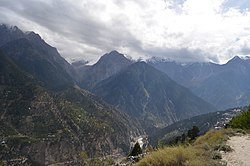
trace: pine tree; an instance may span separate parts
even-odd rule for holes
[[[190,130],[188,130],[187,136],[192,140],[193,140],[197,137],[199,132],[200,132],[199,128],[196,126],[192,126],[194,127]]]

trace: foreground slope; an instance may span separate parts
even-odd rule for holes
[[[168,76],[161,72],[150,66],[144,62],[138,62],[129,66],[129,67],[113,76],[101,82],[94,87],[92,91],[96,94],[100,96],[109,103],[114,105],[124,111],[130,115],[139,119],[141,119],[142,123],[149,125],[153,125],[156,127],[162,127],[168,125],[181,119],[183,119],[204,113],[215,111],[215,108],[198,97],[194,95],[187,89],[179,85],[170,79]]]
[[[250,161],[249,155],[250,149],[250,135],[246,135],[248,136],[236,136],[232,137],[227,141],[227,145],[231,147],[234,150],[231,152],[227,153],[223,153],[222,156],[222,160],[227,162],[227,166],[234,166],[236,165],[245,166],[249,165]]]

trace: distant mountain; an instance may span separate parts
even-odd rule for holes
[[[75,72],[71,65],[60,56],[56,49],[48,45],[39,35],[34,33],[35,32],[24,33],[16,27],[10,28],[5,25],[0,25],[0,49],[10,58],[21,68],[25,71],[31,74],[41,81],[43,84],[45,86],[52,89],[62,89],[66,87],[74,85],[75,80],[76,76]]]
[[[112,51],[112,52],[106,54],[101,57],[97,63],[91,66],[86,66],[80,67],[80,68],[76,66],[75,68],[77,71],[80,78],[80,86],[84,88],[90,89],[96,85],[96,84],[105,79],[117,73],[131,64],[132,64],[132,61],[128,59],[122,54],[116,51]]]
[[[166,73],[167,75],[180,84],[190,89],[193,93],[217,107],[219,109],[225,109],[235,107],[248,105],[250,102],[250,79],[249,75],[250,71],[250,58],[243,59],[239,57],[235,57],[227,63],[223,65],[220,65],[212,63],[196,63],[184,65],[179,64],[175,62],[161,61],[148,62],[149,64],[162,71]]]
[[[163,127],[167,125],[171,124],[181,119],[183,119],[204,113],[215,111],[216,109],[212,106],[201,99],[192,94],[189,90],[179,85],[170,79],[167,75],[152,67],[144,62],[138,62],[131,65],[124,70],[109,78],[97,84],[91,91],[99,96],[109,103],[114,105],[120,109],[124,111],[130,115],[139,119],[145,124],[149,125],[153,125],[157,127]]]

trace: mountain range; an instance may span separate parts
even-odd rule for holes
[[[144,62],[136,62],[120,72],[109,78],[98,83],[91,91],[102,98],[109,103],[124,111],[133,117],[141,119],[142,123],[147,126],[152,125],[156,127],[163,127],[179,120],[187,118],[204,113],[215,111],[216,109],[212,106],[193,94],[187,89],[176,83],[165,74],[152,67]]]
[[[250,58],[246,57],[245,59],[236,56],[225,64],[205,63],[198,63],[186,64],[184,65],[179,63],[161,60],[151,61],[147,63],[165,73],[172,79],[191,90],[195,94],[216,107],[217,109],[224,110],[230,108],[248,105],[250,101],[250,79],[249,75],[250,71]]]
[[[89,65],[84,62],[70,64],[58,53],[57,49],[49,45],[37,34],[33,32],[22,32],[17,26],[9,26],[2,24],[0,28],[0,116],[1,120],[0,139],[3,143],[0,149],[0,160],[6,161],[9,166],[25,162],[25,164],[42,165],[70,163],[72,165],[83,164],[87,158],[82,156],[103,158],[107,156],[116,156],[128,154],[132,141],[143,135],[151,136],[155,130],[164,131],[165,127],[184,119],[198,115],[216,111],[228,107],[249,104],[250,91],[248,74],[249,68],[249,60],[236,57],[224,65],[209,63],[202,64],[198,63],[183,65],[174,62],[160,61],[136,62],[127,58],[122,54],[114,50],[103,55],[95,65]]]

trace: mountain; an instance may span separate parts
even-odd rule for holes
[[[92,90],[92,92],[101,97],[109,103],[124,111],[133,117],[140,119],[143,124],[148,126],[153,125],[156,127],[163,127],[179,120],[183,119],[204,113],[215,111],[215,108],[198,97],[194,95],[187,89],[179,85],[172,80],[165,74],[154,68],[144,62],[136,62],[120,72],[97,84]]]
[[[15,40],[19,38],[24,38],[25,36],[25,34],[16,26],[9,26],[5,24],[1,24],[0,27],[0,46],[1,46],[9,42],[10,41]]]
[[[141,134],[139,125],[126,115],[106,104],[88,92],[80,89],[71,87],[64,90],[55,92],[49,91],[37,84],[33,77],[23,71],[12,61],[6,56],[0,53],[0,76],[1,80],[0,97],[0,112],[1,122],[0,137],[2,141],[6,142],[6,146],[0,149],[0,160],[9,161],[17,159],[25,159],[34,164],[46,165],[58,162],[69,162],[81,161],[79,156],[82,152],[87,153],[89,157],[97,155],[103,156],[115,153],[126,153],[129,151],[131,138],[135,137]]]
[[[81,156],[95,157],[93,156],[103,157],[109,155],[126,155],[130,149],[130,144],[133,138],[145,133],[137,121],[85,90],[81,89],[74,84],[74,80],[69,73],[71,68],[67,68],[68,64],[58,53],[54,48],[46,44],[39,36],[35,34],[19,33],[25,35],[21,37],[14,36],[0,47],[0,132],[0,139],[1,143],[0,152],[0,160],[9,165],[34,165],[67,164],[76,165],[82,164],[86,159]],[[12,30],[7,26],[9,34],[19,29],[17,28]]]
[[[77,71],[80,78],[80,86],[84,88],[90,89],[96,85],[96,84],[105,79],[115,74],[129,66],[131,63],[132,65],[132,61],[128,59],[122,54],[116,51],[110,51],[112,52],[106,54],[101,57],[97,63],[91,66],[88,66],[84,65],[84,66],[79,68],[77,65],[75,68]]]
[[[243,59],[236,56],[227,63],[222,65],[211,63],[196,63],[184,65],[179,64],[175,62],[161,61],[148,62],[149,64],[162,71],[166,73],[167,75],[178,83],[190,89],[193,93],[217,107],[219,109],[224,110],[224,109],[242,106],[248,105],[250,102],[250,77],[248,76],[250,71],[250,59],[248,58]]]
[[[10,28],[5,25],[0,25],[0,49],[10,58],[21,68],[25,71],[31,74],[40,80],[43,85],[51,89],[62,89],[66,87],[74,85],[75,80],[76,76],[75,72],[72,66],[60,56],[56,49],[47,44],[39,35],[34,33],[35,32],[24,33],[16,27]]]

